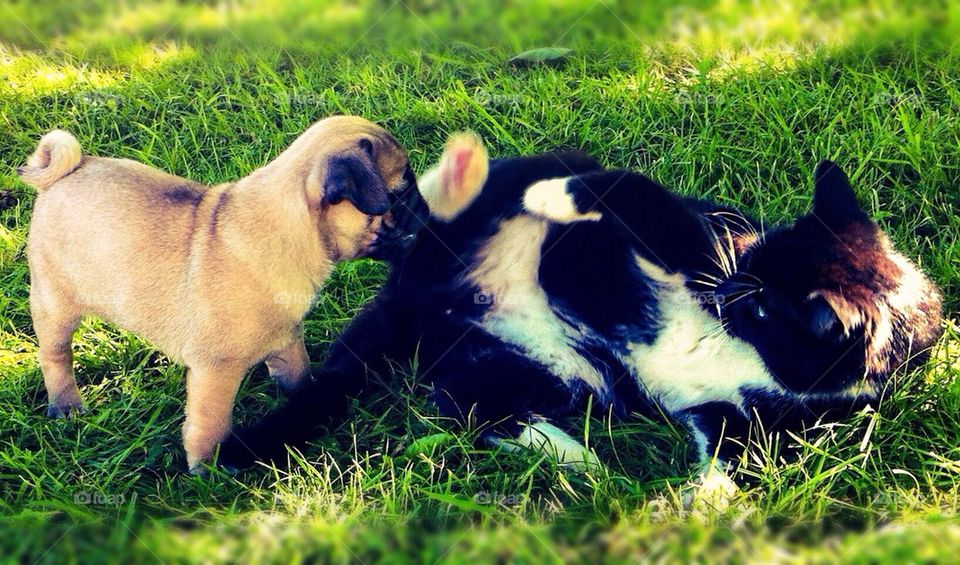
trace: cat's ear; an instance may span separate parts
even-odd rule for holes
[[[487,152],[481,139],[474,133],[459,133],[450,137],[446,144],[438,164],[425,173],[418,182],[418,187],[433,217],[446,221],[451,221],[470,205],[480,192],[487,178],[489,164]]]
[[[850,336],[851,331],[860,325],[861,318],[857,311],[851,308],[843,300],[832,300],[820,294],[815,294],[807,302],[805,306],[808,329],[817,338],[839,345]]]
[[[863,210],[857,200],[856,195],[845,173],[834,163],[830,161],[823,161],[816,167],[813,201],[813,214],[823,222],[827,227],[838,230],[855,223],[870,223],[869,215]]]

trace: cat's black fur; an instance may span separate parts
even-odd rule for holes
[[[591,394],[595,405],[625,416],[653,401],[671,415],[690,424],[702,458],[734,459],[754,417],[760,417],[766,430],[801,430],[819,419],[839,417],[878,398],[892,372],[927,349],[939,334],[940,299],[936,290],[912,264],[894,251],[888,239],[861,209],[844,174],[832,163],[822,163],[816,173],[813,210],[791,225],[765,230],[745,214],[709,202],[679,197],[641,174],[605,170],[580,152],[490,161],[489,177],[476,201],[452,221],[431,220],[409,255],[394,262],[390,277],[374,301],[349,325],[309,385],[255,425],[238,431],[221,446],[220,463],[241,468],[255,459],[284,460],[284,444],[298,445],[316,436],[318,426],[337,422],[345,413],[348,397],[359,393],[372,373],[388,371],[388,361],[406,362],[418,355],[421,377],[432,383],[440,413],[481,427],[488,436],[515,437],[524,422],[564,417],[582,410]],[[532,184],[557,177],[571,177],[551,187],[564,189],[580,214],[601,213],[599,221],[547,221],[524,200]],[[540,292],[548,308],[537,308]]]

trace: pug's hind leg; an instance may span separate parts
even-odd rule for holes
[[[186,380],[187,395],[183,433],[183,442],[187,457],[188,467],[191,473],[202,473],[201,463],[210,462],[217,445],[226,437],[230,430],[232,414],[235,398],[247,364],[231,362],[214,366],[192,366],[188,368]]]
[[[266,363],[270,376],[276,379],[285,392],[289,393],[297,390],[310,371],[309,357],[304,344],[301,327],[295,328],[293,340],[283,349],[268,356]]]
[[[53,304],[34,287],[31,292],[31,310],[33,322],[39,345],[38,358],[49,402],[47,415],[53,417],[66,417],[76,410],[82,409],[83,404],[73,371],[72,336],[80,320],[80,315],[71,304]]]

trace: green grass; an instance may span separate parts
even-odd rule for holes
[[[952,1],[941,11],[891,1],[791,4],[771,2],[593,2],[465,3],[364,1],[348,5],[173,3],[127,6],[106,0],[89,5],[0,3],[0,185],[20,201],[0,214],[0,559],[12,561],[209,561],[322,559],[332,561],[647,560],[956,561],[960,538],[960,315],[960,216],[960,52],[952,41],[960,26]],[[408,369],[399,371],[385,389],[366,398],[351,423],[312,444],[289,474],[266,469],[201,478],[185,475],[180,443],[184,371],[140,339],[94,319],[84,322],[75,339],[77,373],[90,411],[71,420],[48,420],[27,302],[29,277],[23,250],[33,195],[13,174],[48,128],[69,128],[89,153],[132,158],[209,184],[236,178],[269,161],[313,121],[332,113],[356,113],[385,125],[408,148],[417,171],[436,158],[448,133],[469,128],[483,135],[495,156],[581,146],[609,165],[640,170],[685,193],[709,196],[744,207],[775,223],[806,209],[813,165],[830,157],[849,169],[864,203],[906,253],[917,259],[945,293],[946,332],[926,369],[902,375],[878,408],[806,441],[798,460],[780,462],[771,447],[749,463],[742,493],[727,510],[684,509],[681,490],[694,473],[684,431],[660,421],[574,421],[610,468],[581,475],[536,455],[477,449],[469,434],[450,434]],[[315,360],[383,279],[382,266],[356,261],[337,270],[305,325]],[[235,417],[245,423],[278,403],[280,394],[260,369],[253,372],[241,391]],[[573,46],[574,56],[561,68],[512,69],[504,61],[521,50],[546,45]]]

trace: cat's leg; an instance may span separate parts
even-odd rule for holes
[[[466,337],[430,370],[434,388],[434,396],[441,413],[479,431],[486,440],[509,449],[530,449],[542,452],[554,458],[558,463],[590,468],[598,463],[596,457],[582,442],[575,439],[550,422],[548,418],[579,412],[578,406],[585,403],[586,387],[570,386],[542,366],[488,335],[478,332]]]
[[[516,437],[508,439],[493,435],[489,438],[492,443],[508,450],[525,449],[540,452],[545,454],[561,465],[565,465],[584,470],[588,470],[601,467],[601,463],[593,451],[583,443],[548,421],[542,420],[524,424],[520,433]]]
[[[670,273],[683,270],[694,271],[707,271],[713,268],[709,258],[714,245],[700,218],[690,210],[680,197],[643,175],[624,171],[603,171],[540,181],[525,189],[524,206],[529,213],[560,223],[587,221],[604,221],[615,227],[640,255]]]
[[[327,362],[307,376],[283,406],[267,414],[252,425],[234,429],[220,445],[218,463],[224,467],[236,469],[248,467],[255,461],[271,461],[282,465],[287,459],[286,446],[298,447],[319,436],[321,427],[333,427],[347,418],[350,398],[357,396],[371,379],[379,380],[387,375],[390,359],[408,358],[405,313],[398,313],[393,302],[381,295],[354,319],[331,347]]]
[[[736,464],[744,452],[750,434],[750,421],[737,406],[731,403],[718,401],[705,403],[685,410],[679,414],[680,419],[686,422],[695,445],[698,464],[702,467],[718,466],[726,468]]]
[[[743,387],[741,391],[742,403],[740,407],[728,402],[710,402],[684,410],[678,415],[688,423],[697,445],[701,464],[705,464],[715,458],[725,466],[734,467],[741,460],[751,438],[757,434],[768,435],[790,433],[800,434],[811,430],[819,423],[835,422],[844,419],[854,412],[865,409],[869,406],[870,398],[861,396],[807,397],[766,389]],[[781,449],[790,449],[789,445],[781,445]]]
[[[527,188],[523,197],[523,206],[525,211],[551,221],[566,224],[584,221],[599,221],[602,217],[602,213],[596,210],[580,209],[574,193],[567,188],[572,176],[539,181]]]
[[[861,396],[804,398],[776,391],[746,388],[741,390],[744,406],[738,407],[728,402],[710,402],[684,410],[678,416],[687,422],[696,445],[701,473],[687,500],[688,505],[703,503],[717,509],[725,508],[738,491],[730,477],[742,460],[753,435],[760,433],[767,435],[788,432],[802,434],[818,422],[836,421],[855,411],[864,409],[868,406],[870,398]],[[781,452],[791,450],[792,446],[780,446]]]
[[[698,473],[695,479],[682,490],[684,507],[691,510],[715,512],[722,512],[728,509],[741,491],[731,476],[746,447],[750,431],[750,421],[735,405],[727,402],[710,402],[683,411],[679,416],[687,423],[696,449]]]
[[[467,208],[478,195],[486,180],[489,168],[489,160],[483,141],[474,133],[459,133],[451,136],[446,143],[438,164],[422,175],[418,181],[418,189],[426,202],[432,216],[443,221],[450,221]]]
[[[696,478],[682,489],[682,502],[685,509],[713,514],[725,512],[733,505],[742,492],[739,486],[732,477],[730,469],[718,464],[713,464],[701,468]]]

